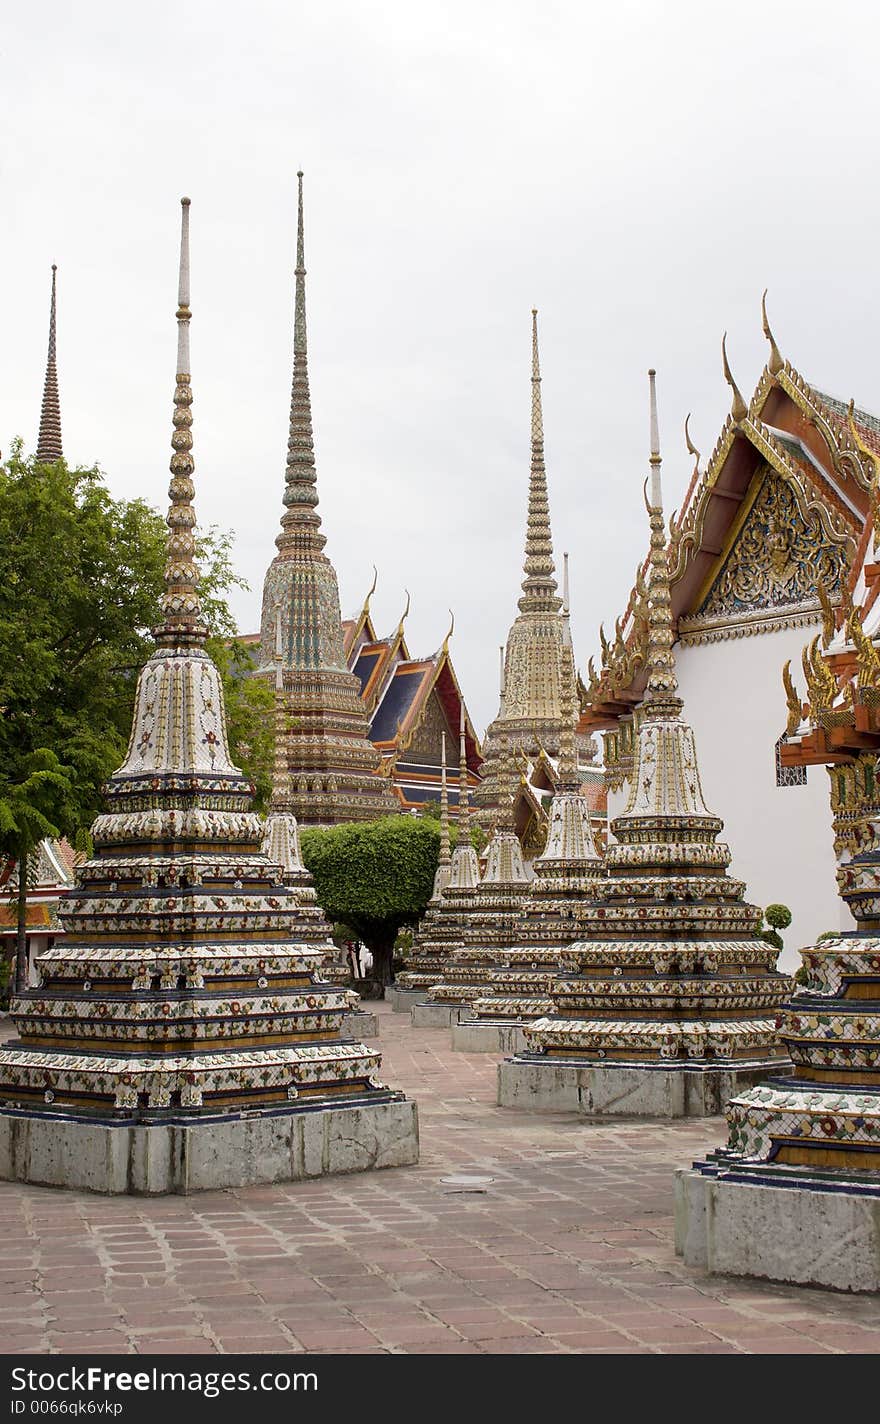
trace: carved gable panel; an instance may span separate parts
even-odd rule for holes
[[[429,695],[422,720],[415,730],[411,741],[399,760],[403,763],[440,766],[441,760],[441,735],[445,730],[447,741],[447,760],[449,766],[457,765],[458,749],[458,733],[449,726],[435,688]]]
[[[679,631],[683,641],[702,641],[705,636],[723,637],[790,624],[818,620],[818,582],[822,581],[834,601],[839,596],[846,567],[845,545],[830,540],[816,513],[801,504],[793,487],[765,465],[762,483],[747,517],[708,593],[694,614],[680,620]]]

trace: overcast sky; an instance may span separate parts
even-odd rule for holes
[[[291,367],[296,168],[305,169],[308,340],[321,511],[346,613],[359,607],[377,564],[376,623],[389,632],[411,589],[410,650],[423,655],[439,645],[455,608],[454,661],[480,731],[497,711],[497,650],[517,609],[529,462],[530,307],[539,307],[548,478],[556,552],[571,551],[573,631],[580,666],[622,607],[647,536],[640,491],[647,459],[646,367],[657,366],[668,509],[679,503],[691,471],[681,432],[688,409],[695,441],[708,456],[730,403],[719,360],[725,327],[733,370],[747,399],[766,357],[759,311],[764,286],[779,347],[812,382],[880,410],[877,17],[866,3],[547,3],[412,0],[151,4],[30,2],[7,11],[0,36],[3,81],[0,449],[17,433],[34,446],[44,370],[50,263],[59,263],[59,370],[65,450],[70,462],[100,462],[113,492],[166,506],[174,365],[179,196],[192,197],[194,435],[199,520],[235,529],[237,562],[252,588],[234,601],[243,631],[258,627],[261,585],[281,513]]]

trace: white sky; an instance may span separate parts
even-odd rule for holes
[[[530,306],[539,306],[548,479],[557,556],[571,551],[573,628],[580,666],[621,609],[647,538],[640,490],[648,459],[646,367],[657,366],[668,507],[679,503],[691,471],[680,431],[689,409],[693,438],[708,457],[730,402],[718,354],[725,327],[733,370],[747,399],[765,359],[759,299],[765,285],[780,348],[818,386],[878,410],[878,22],[866,3],[694,3],[639,0],[427,4],[418,0],[149,4],[30,2],[6,13],[0,36],[3,82],[0,448],[18,433],[34,444],[44,370],[50,262],[59,263],[59,372],[67,459],[102,464],[113,492],[166,506],[174,365],[179,195],[191,195],[196,476],[199,517],[237,531],[237,560],[253,590],[235,601],[243,630],[257,628],[261,585],[281,513],[291,367],[296,168],[305,169],[307,300],[320,507],[346,613],[359,607],[377,563],[376,623],[389,632],[412,590],[408,642],[416,655],[438,647],[455,608],[453,657],[479,729],[496,713],[497,650],[517,609],[529,458]]]

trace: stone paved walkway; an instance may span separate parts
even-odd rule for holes
[[[285,1351],[438,1353],[605,1352],[821,1353],[880,1350],[880,1299],[705,1277],[679,1264],[672,1249],[672,1171],[721,1139],[722,1122],[592,1125],[566,1118],[512,1113],[494,1107],[496,1058],[451,1053],[447,1031],[412,1031],[407,1018],[379,1005],[386,1080],[419,1099],[423,1156],[419,1167],[298,1184],[162,1199],[111,1199],[0,1183],[0,1339],[13,1352]],[[441,1179],[457,1175],[489,1175],[483,1190],[463,1189]]]

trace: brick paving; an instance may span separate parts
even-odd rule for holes
[[[560,1115],[515,1114],[495,1107],[496,1057],[452,1053],[447,1031],[413,1030],[407,1018],[379,1005],[385,1078],[419,1102],[423,1153],[420,1166],[305,1183],[158,1199],[103,1197],[0,1184],[0,1335],[8,1352],[83,1352],[570,1353],[842,1353],[880,1350],[880,1299],[704,1276],[677,1262],[672,1248],[672,1172],[722,1139],[722,1122],[589,1124]],[[491,1176],[482,1188],[443,1183],[443,1176]]]

